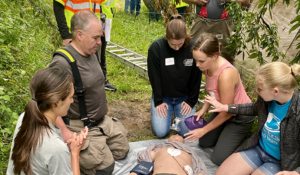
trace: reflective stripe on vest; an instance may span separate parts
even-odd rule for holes
[[[100,12],[101,12],[100,8],[100,4],[107,0],[55,0],[60,3],[64,6],[65,10],[64,11],[67,24],[68,27],[70,32],[71,23],[71,19],[74,14],[80,11],[85,10],[90,10],[94,12],[95,12],[96,16],[100,19]]]
[[[189,5],[181,0],[181,2],[180,3],[176,5],[176,9],[177,8],[188,6]],[[175,2],[176,1],[172,0],[170,2],[170,4],[175,4]]]

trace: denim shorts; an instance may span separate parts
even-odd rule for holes
[[[260,145],[261,144],[257,144],[257,145],[249,149],[240,152],[241,155],[244,159],[254,170],[258,169],[267,175],[273,175],[277,173],[282,170],[281,169],[280,160],[278,160],[266,152]]]

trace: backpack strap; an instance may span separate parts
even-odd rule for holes
[[[84,93],[85,91],[80,74],[77,66],[76,61],[70,52],[65,49],[66,48],[63,48],[59,49],[54,53],[53,58],[55,55],[59,55],[65,58],[69,63],[71,67],[73,76],[74,78],[74,84],[75,92],[77,95],[79,104],[79,108],[80,116],[81,120],[85,121],[88,119],[87,114],[85,102]]]

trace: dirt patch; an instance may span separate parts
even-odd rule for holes
[[[114,117],[120,120],[128,131],[128,140],[130,141],[134,141],[152,139],[156,137],[153,132],[152,129],[151,119],[150,112],[150,100],[119,100],[121,101],[108,102],[108,115],[112,117]]]
[[[128,137],[127,137],[130,142],[154,139],[158,139],[158,138],[153,132],[151,120],[150,110],[151,106],[150,103],[150,99],[138,100],[134,99],[136,100],[122,100],[118,101],[108,102],[108,114],[110,117],[114,117],[120,120],[128,131]],[[169,138],[171,134],[172,135],[177,133],[178,132],[174,131],[171,130],[169,134],[168,134],[163,138]],[[197,111],[201,109],[202,105],[202,103],[197,103],[196,107]]]

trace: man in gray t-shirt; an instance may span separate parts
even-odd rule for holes
[[[72,17],[71,22],[72,42],[65,46],[63,49],[67,50],[73,57],[75,59],[82,81],[85,90],[84,94],[87,116],[91,120],[95,121],[89,130],[89,134],[86,142],[80,154],[80,168],[85,174],[108,175],[112,174],[114,167],[114,159],[119,159],[125,157],[129,149],[129,145],[126,138],[127,132],[123,125],[116,120],[107,116],[107,103],[104,84],[105,83],[105,79],[99,63],[95,54],[98,47],[101,43],[102,29],[102,25],[98,17],[92,11],[80,11]],[[61,129],[63,137],[65,141],[72,137],[73,132],[80,132],[84,127],[84,122],[80,119],[79,102],[76,92],[73,97],[74,101],[71,105],[66,117],[67,119],[68,128],[59,116],[56,121],[56,125]],[[51,62],[50,67],[57,67],[67,71],[72,75],[72,70],[70,65],[66,59],[60,55],[56,54]],[[117,133],[119,137],[114,137],[113,132],[120,131]]]

